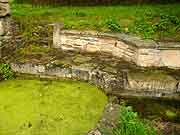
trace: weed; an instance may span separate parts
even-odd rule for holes
[[[119,24],[115,18],[110,18],[108,19],[107,19],[105,23],[106,23],[107,27],[112,31],[119,32],[121,32],[121,28]]]
[[[0,79],[7,80],[12,79],[14,76],[14,74],[12,70],[11,69],[10,65],[6,64],[0,64],[0,77],[3,77]]]
[[[115,134],[113,135],[157,135],[156,131],[150,126],[148,122],[144,122],[140,121],[140,118],[139,120],[137,112],[133,112],[132,109],[133,108],[129,106],[127,107],[123,105],[120,109],[121,109],[120,112],[120,118],[118,127],[114,129],[113,133]]]
[[[164,37],[168,37],[168,36],[176,34],[180,32],[180,20],[177,16],[164,14],[154,14],[156,15],[151,14],[150,13],[148,17],[142,17],[138,20],[135,21],[135,25],[134,26],[131,30],[131,32],[141,35],[145,38],[150,39],[162,39],[162,41]]]

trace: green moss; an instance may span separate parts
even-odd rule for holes
[[[78,64],[87,63],[92,60],[92,57],[85,56],[81,54],[77,54],[73,60],[74,62]]]
[[[23,47],[24,48],[20,48],[15,51],[14,57],[19,60],[25,60],[29,54],[29,56],[32,56],[36,57],[36,55],[40,58],[39,56],[41,55],[45,56],[44,57],[48,55],[48,53],[52,50],[48,47],[44,47],[40,45],[31,44],[31,45]]]
[[[34,53],[40,53],[44,54],[49,52],[51,50],[47,47],[43,47],[39,45],[31,45],[31,52]]]
[[[27,80],[12,80],[0,82],[0,102],[1,106],[0,111],[0,134],[7,135],[71,135],[83,135],[89,131],[90,129],[94,128],[102,113],[104,106],[107,102],[107,97],[100,91],[97,88],[85,83],[70,81],[49,81]]]
[[[140,71],[134,72],[130,72],[130,76],[134,79],[137,80],[137,79],[141,80],[145,80],[149,81],[153,80],[168,81],[175,81],[175,79],[167,74],[166,72],[158,70],[149,70],[145,71]]]
[[[55,64],[57,66],[67,67],[66,68],[72,67],[72,62],[71,62],[67,60],[63,59],[64,60],[56,60],[52,63]]]
[[[167,110],[165,114],[166,114],[167,118],[173,120],[171,119],[176,119],[177,117],[177,116],[176,112],[170,111],[172,110]]]

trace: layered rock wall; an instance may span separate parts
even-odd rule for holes
[[[158,97],[171,98],[179,98],[179,81],[168,75],[159,75],[159,73],[150,75],[147,75],[143,73],[142,74],[138,73],[130,73],[122,72],[117,74],[113,74],[108,72],[102,71],[99,69],[93,69],[81,66],[73,66],[73,65],[69,67],[61,66],[49,65],[28,64],[29,63],[11,63],[11,66],[14,72],[23,73],[37,75],[40,77],[45,78],[63,78],[76,79],[86,81],[91,83],[103,89],[105,92],[107,94],[119,96],[134,96],[153,97],[160,98]]]
[[[65,30],[61,31],[57,24],[56,24],[54,28],[53,38],[55,48],[60,48],[64,50],[76,50],[84,52],[88,52],[92,53],[97,52],[104,52],[109,53],[116,57],[122,58],[128,61],[132,61],[136,63],[138,66],[147,67],[167,67],[175,69],[180,68],[180,43],[168,43],[156,42],[149,40],[143,40],[137,37],[133,37],[128,35],[122,34],[113,34],[105,33],[91,32],[69,31]]]
[[[0,59],[2,54],[2,49],[3,47],[6,43],[9,38],[10,34],[9,31],[10,33],[10,17],[9,19],[10,12],[10,8],[9,1],[7,0],[0,0]]]
[[[138,54],[137,65],[146,67],[153,66],[174,68],[180,68],[180,44],[178,47],[174,48],[172,47],[177,43],[172,43],[167,47],[166,48],[166,44],[162,44],[165,46],[161,46],[163,47],[152,49],[154,48],[142,48],[138,50]]]
[[[97,34],[99,33],[90,32],[86,32],[70,31],[62,31],[54,30],[54,47],[57,48],[61,48],[64,50],[79,50],[83,52],[88,52],[92,53],[99,52],[105,52],[110,53],[115,56],[122,58],[129,61],[135,61],[137,58],[138,49],[134,46],[130,46],[124,42],[114,38],[114,37],[102,35]]]

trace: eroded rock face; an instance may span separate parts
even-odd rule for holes
[[[178,82],[177,87],[177,92],[180,93],[180,82]]]
[[[98,129],[94,129],[87,134],[88,135],[102,135],[102,134]]]
[[[7,16],[10,15],[10,8],[9,1],[7,0],[0,0],[0,59],[2,56],[2,50],[4,43],[5,40],[6,42],[7,37],[4,36],[8,35],[9,27],[7,24],[8,24],[7,19],[8,21]]]
[[[10,14],[10,6],[8,2],[10,1],[6,0],[0,0],[0,17],[4,17]]]
[[[91,53],[100,52],[100,53],[105,52],[110,54],[115,57],[122,58],[128,61],[132,61],[138,65],[138,66],[145,67],[168,67],[174,69],[179,68],[180,70],[180,43],[167,43],[157,42],[150,40],[144,40],[137,37],[133,37],[129,35],[113,33],[104,33],[88,31],[85,32],[72,30],[70,31],[65,30],[61,31],[58,30],[60,29],[56,26],[53,28],[55,29],[53,35],[54,41],[54,48],[60,48],[67,51],[76,51],[87,52]]]
[[[177,88],[178,81],[176,80],[172,77],[168,75],[163,75],[160,73],[152,73],[148,74],[138,73],[132,73],[128,74],[128,82],[129,84],[127,89],[133,89],[141,91],[151,91],[153,90],[157,92],[174,93],[176,92]]]
[[[5,33],[4,29],[3,22],[4,21],[0,20],[0,36],[3,36]]]
[[[107,37],[96,34],[90,33],[78,33],[65,32],[56,30],[54,33],[53,37],[54,39],[54,47],[57,48],[61,48],[64,50],[79,50],[83,52],[89,52],[93,53],[98,52],[104,52],[109,53],[115,56],[126,59],[126,60],[133,61],[136,59],[137,55],[137,50],[134,46],[130,46],[127,44],[119,40],[112,37]]]
[[[0,0],[1,3],[8,3],[10,1],[8,0]]]
[[[120,110],[120,106],[119,104],[111,103],[111,102],[107,104],[104,109],[103,114],[101,118],[97,124],[97,127],[89,132],[87,135],[103,135],[105,131],[106,134],[112,134],[113,129],[117,126],[119,119]]]
[[[176,49],[174,48],[169,48],[169,49],[164,45],[163,49],[153,49],[147,48],[139,49],[137,63],[138,65],[146,67],[153,66],[157,66],[173,68],[179,68],[180,63],[179,58],[180,60],[180,48],[179,50],[180,44]],[[175,45],[175,42],[174,44],[172,44],[168,47]]]
[[[86,68],[81,65],[82,66],[77,66],[71,65],[67,67],[60,65],[61,66],[49,64],[45,65],[39,64],[17,63],[12,63],[11,66],[12,68],[15,72],[31,74],[37,75],[41,77],[46,77],[48,76],[58,78],[66,78],[82,80],[87,81],[103,89],[106,94],[121,96],[134,96],[155,97],[166,97],[170,98],[175,97],[179,97],[179,84],[178,80],[174,79],[173,77],[163,73],[147,73],[135,73],[127,72],[125,73],[122,71],[115,74],[110,72],[106,72],[99,69]]]

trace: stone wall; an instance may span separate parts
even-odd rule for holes
[[[73,65],[68,67],[64,66],[60,66],[49,64],[45,65],[39,64],[17,63],[11,63],[11,66],[14,72],[23,73],[37,75],[42,78],[63,78],[76,79],[86,81],[95,85],[103,89],[106,94],[118,96],[134,96],[153,97],[158,98],[156,97],[167,98],[175,98],[179,99],[179,81],[174,78],[171,76],[164,74],[166,75],[160,75],[159,73],[155,74],[149,74],[147,75],[143,73],[129,73],[123,72],[115,74],[108,72],[102,71],[99,69],[91,69],[91,67],[88,68],[83,66],[73,66]]]
[[[92,53],[97,52],[104,52],[109,53],[116,57],[122,58],[128,61],[132,61],[136,63],[138,66],[147,67],[152,67],[150,66],[159,67],[165,67],[174,68],[172,69],[180,68],[180,43],[165,43],[157,42],[159,43],[149,40],[143,40],[137,37],[133,37],[128,35],[115,33],[115,34],[106,33],[92,32],[93,31],[82,32],[73,30],[71,31],[64,30],[60,31],[59,25],[56,24],[54,28],[53,38],[54,44],[54,48],[60,48],[64,50],[76,50],[84,52],[88,52]]]
[[[0,59],[2,54],[2,49],[5,45],[7,41],[10,37],[10,20],[9,16],[10,14],[10,10],[9,1],[7,0],[0,0]]]
[[[161,66],[161,67],[165,66],[171,68],[180,68],[180,60],[179,62],[180,56],[180,43],[179,46],[177,48],[171,48],[171,46],[173,47],[174,44],[171,44],[169,48],[164,47],[164,46],[157,49],[147,48],[149,49],[145,48],[142,48],[138,50],[138,54],[137,65],[148,67],[146,66]]]
[[[57,48],[61,48],[64,50],[79,50],[83,52],[88,52],[92,53],[99,52],[106,52],[118,57],[123,58],[129,61],[135,61],[137,58],[138,49],[134,46],[130,46],[124,42],[114,38],[115,37],[100,35],[97,33],[91,32],[87,32],[69,31],[59,31],[55,30],[54,33],[54,47]]]

